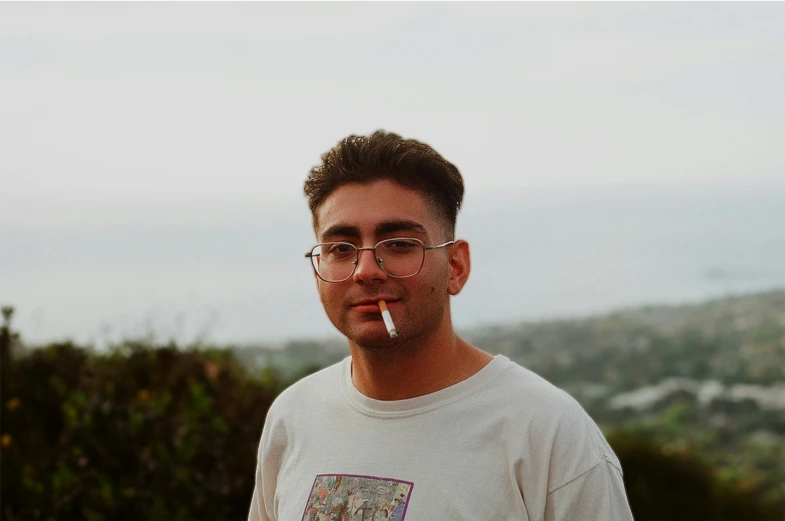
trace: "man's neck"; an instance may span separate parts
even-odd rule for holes
[[[368,350],[349,342],[352,356],[352,382],[361,393],[371,398],[382,400],[399,400],[412,398],[438,391],[460,382],[473,375],[491,361],[492,356],[469,344],[459,337],[450,328],[447,332],[425,341],[422,345],[405,347],[400,346],[387,350]]]

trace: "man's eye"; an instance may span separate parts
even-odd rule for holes
[[[354,246],[347,244],[333,244],[327,249],[327,253],[336,255],[341,254],[345,254],[350,253],[354,251]]]
[[[417,242],[408,240],[395,240],[387,243],[387,248],[395,250],[403,250],[412,249],[417,247],[420,245]]]

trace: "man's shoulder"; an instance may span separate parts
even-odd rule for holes
[[[582,409],[579,403],[568,393],[533,371],[513,361],[509,361],[509,366],[497,383],[497,388],[501,391],[511,400],[531,406],[538,406],[553,411],[563,411],[572,412],[577,408]]]
[[[576,462],[576,467],[580,472],[604,459],[620,469],[618,461],[598,426],[578,401],[568,393],[530,370],[512,361],[511,366],[505,371],[500,390],[506,396],[508,416],[517,427],[526,426],[526,432],[542,443],[550,445],[552,450],[563,455],[562,459]]]
[[[295,405],[299,408],[318,399],[333,396],[340,390],[340,375],[347,360],[339,362],[319,370],[300,379],[289,386],[278,395],[271,406],[271,410],[286,410]]]
[[[498,393],[507,404],[510,417],[533,426],[534,430],[550,433],[560,432],[581,433],[595,439],[600,430],[580,403],[571,395],[532,371],[512,361],[511,366],[504,372],[502,381],[499,382]]]

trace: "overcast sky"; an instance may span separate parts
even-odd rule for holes
[[[343,136],[382,128],[427,142],[458,166],[467,181],[466,207],[490,207],[526,194],[557,191],[650,189],[656,191],[785,187],[785,3],[165,3],[1,3],[0,8],[0,241],[139,224],[250,222],[272,212],[291,216],[284,225],[307,247],[312,240],[302,188],[303,179],[322,153]],[[0,300],[5,286],[15,288],[14,302],[24,300],[8,277],[22,273],[0,269]],[[24,298],[47,300],[48,296],[31,287]],[[0,245],[0,263],[14,257]]]

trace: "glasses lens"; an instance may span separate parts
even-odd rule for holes
[[[350,277],[353,272],[357,255],[357,250],[355,246],[349,243],[336,242],[334,243],[326,243],[318,245],[312,250],[312,255],[311,259],[314,267],[321,278],[330,282],[336,282],[344,280]]]
[[[414,239],[406,239],[396,238],[380,242],[376,247],[376,252],[381,265],[386,273],[394,277],[408,277],[417,274],[421,268],[424,260],[424,249],[421,241]]]

